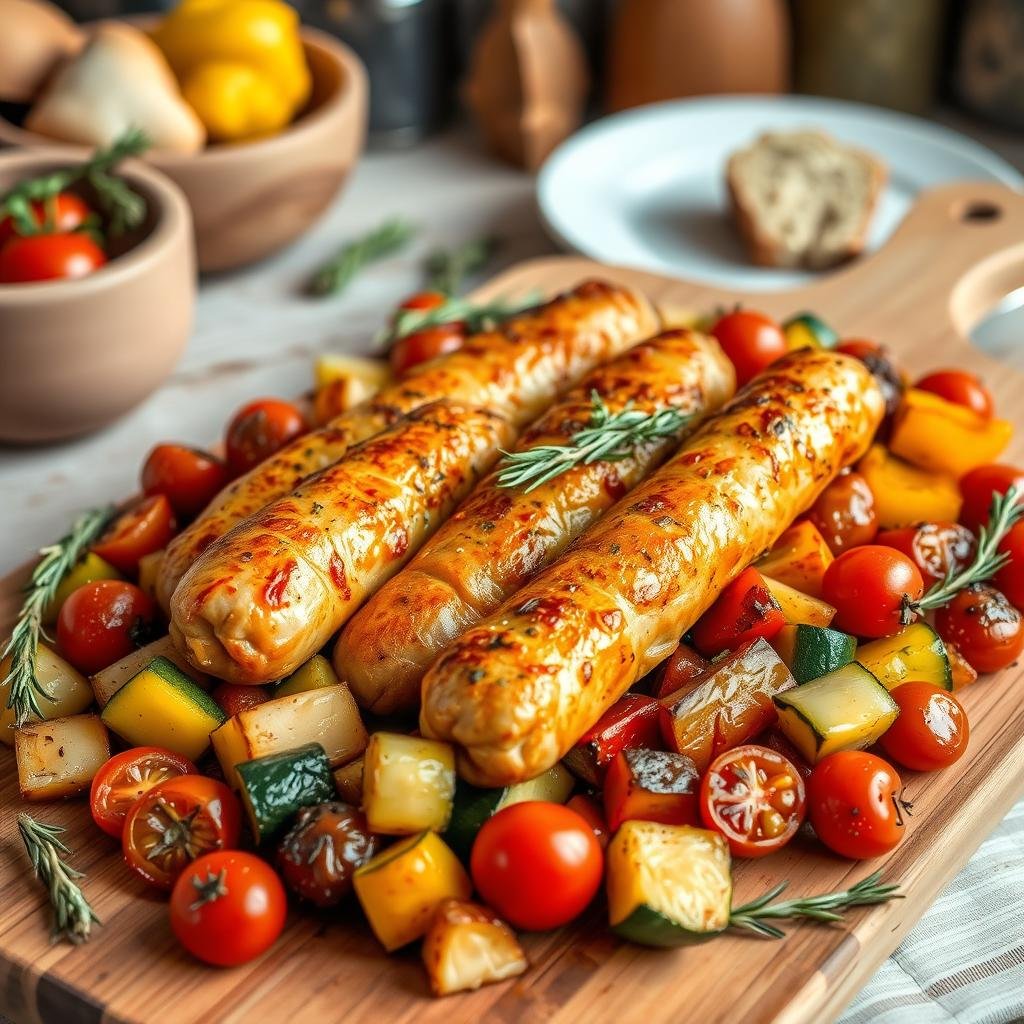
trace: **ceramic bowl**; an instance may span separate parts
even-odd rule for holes
[[[313,81],[312,96],[306,110],[286,131],[266,139],[233,145],[214,145],[192,155],[156,153],[144,159],[179,185],[192,207],[199,267],[203,271],[224,271],[258,261],[294,241],[315,223],[341,189],[363,148],[366,129],[368,93],[365,69],[352,51],[333,37],[313,29],[303,28],[302,38]],[[0,117],[0,144],[28,147],[61,145],[58,141],[19,128],[10,121]],[[81,154],[82,147],[67,147]]]
[[[147,201],[148,213],[142,226],[118,241],[109,262],[93,274],[77,279],[0,286],[0,441],[24,443],[65,439],[103,427],[139,403],[168,377],[186,345],[192,329],[196,277],[190,209],[181,189],[159,172],[134,160],[119,171]],[[68,165],[66,148],[0,152],[0,194],[25,179]]]

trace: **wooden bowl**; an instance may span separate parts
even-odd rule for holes
[[[199,268],[203,271],[230,270],[259,260],[296,240],[314,224],[341,189],[362,151],[366,133],[368,90],[365,70],[356,55],[338,40],[314,29],[302,28],[302,38],[313,81],[312,96],[305,112],[284,132],[266,139],[233,145],[213,145],[194,155],[155,153],[144,159],[180,185],[192,208]],[[0,116],[0,143],[25,147],[62,145],[59,141],[27,131]],[[150,19],[134,21],[143,27]],[[66,147],[80,153],[83,147]]]
[[[190,209],[180,189],[159,172],[133,160],[120,172],[148,202],[146,222],[119,242],[108,264],[91,275],[76,279],[0,286],[0,441],[25,443],[65,439],[103,427],[139,403],[166,379],[183,351],[192,330],[196,275]],[[68,165],[68,150],[59,148],[0,153],[0,194],[26,178]]]

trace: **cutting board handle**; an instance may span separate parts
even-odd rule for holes
[[[1008,293],[1024,286],[1024,195],[1001,184],[961,182],[923,191],[891,238],[876,252],[800,291],[801,300],[826,315],[830,310],[849,308],[851,296],[856,296],[858,330],[868,335],[888,333],[894,325],[941,321],[966,344],[966,336],[979,320]]]

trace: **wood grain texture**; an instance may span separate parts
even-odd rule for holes
[[[745,900],[786,877],[794,896],[846,886],[878,867],[904,888],[905,900],[851,913],[848,927],[794,926],[784,944],[733,934],[684,951],[652,951],[619,943],[604,930],[601,901],[573,928],[524,939],[533,968],[521,979],[440,1001],[430,1000],[416,950],[386,958],[353,907],[323,917],[293,912],[280,943],[254,964],[231,970],[206,969],[181,952],[169,930],[164,900],[127,875],[114,842],[91,826],[82,802],[37,806],[34,814],[70,828],[75,866],[88,872],[86,890],[104,924],[85,948],[49,944],[45,895],[30,879],[14,821],[19,803],[11,753],[4,751],[0,800],[0,1014],[32,1024],[96,1022],[277,1022],[302,1017],[319,1022],[564,1022],[586,1019],[652,1023],[681,1021],[810,1024],[834,1019],[1024,790],[1024,666],[1016,666],[963,692],[973,731],[968,754],[956,767],[932,776],[906,773],[907,795],[915,807],[907,840],[884,862],[857,864],[837,859],[802,838],[773,858],[737,864],[737,900]],[[845,336],[869,336],[889,344],[914,374],[941,365],[967,364],[983,372],[1003,412],[1019,429],[1008,459],[1024,459],[1024,378],[974,352],[962,335],[993,302],[1024,282],[1024,197],[992,185],[958,185],[926,193],[882,252],[794,293],[758,295],[749,302],[777,316],[814,308]],[[721,290],[563,257],[529,262],[504,274],[484,290],[493,296],[538,287],[551,292],[595,273],[638,286],[664,306],[698,311],[744,298]],[[0,582],[0,628],[16,614],[18,578]],[[971,206],[998,216],[964,221],[960,215]]]

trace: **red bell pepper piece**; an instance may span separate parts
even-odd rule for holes
[[[599,784],[608,765],[621,750],[641,746],[653,748],[661,747],[660,706],[656,699],[640,694],[626,694],[604,714],[590,730],[584,734],[564,759],[568,767],[578,776],[592,785]]]
[[[695,650],[687,644],[681,642],[660,668],[654,695],[659,700],[668,695],[675,692],[688,683],[702,675],[708,670],[711,664]]]
[[[692,630],[693,643],[703,656],[713,657],[727,650],[733,650],[760,637],[769,640],[777,634],[786,623],[785,616],[757,569],[750,567],[744,571],[723,590],[716,601],[705,613]]]
[[[697,825],[699,821],[698,799],[700,776],[692,759],[685,755],[664,751],[644,749],[633,749],[620,752],[609,767],[605,780],[604,793],[605,817],[609,829],[613,834],[624,821],[636,819],[671,824]]]

